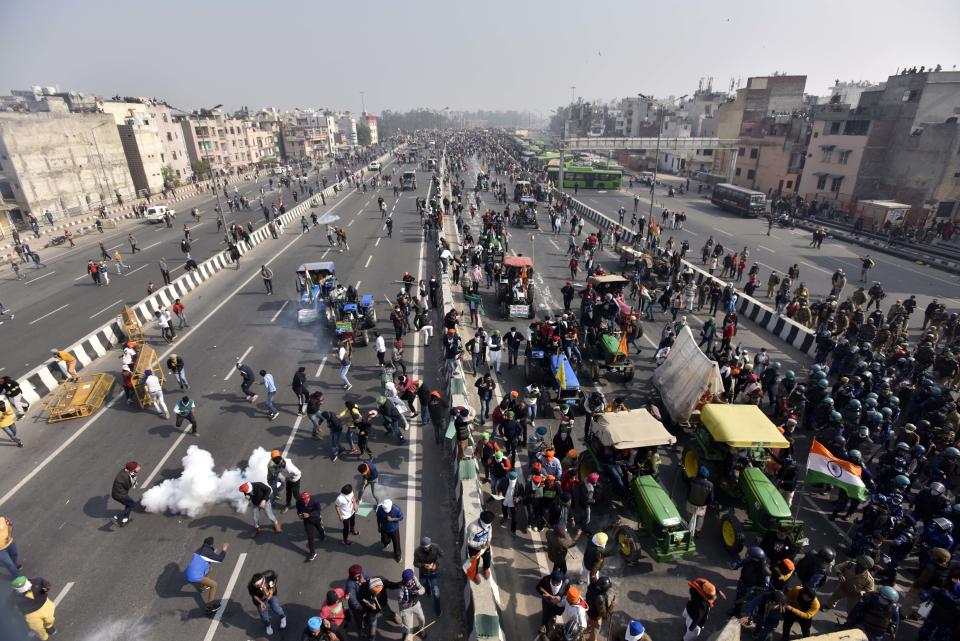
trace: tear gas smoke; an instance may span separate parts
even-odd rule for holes
[[[237,489],[245,482],[266,482],[267,465],[270,458],[269,452],[262,448],[255,449],[250,456],[244,469],[231,468],[217,475],[212,454],[192,444],[182,459],[183,471],[178,478],[165,480],[147,490],[140,501],[147,512],[165,512],[185,514],[190,517],[196,517],[215,503],[230,502],[238,512],[245,512],[249,503]]]

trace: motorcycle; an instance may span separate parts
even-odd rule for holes
[[[795,225],[792,217],[788,216],[783,213],[776,218],[776,222],[777,226],[781,228],[785,228],[794,229]]]
[[[45,245],[45,248],[62,245],[68,240],[66,236],[61,235],[50,238]]]

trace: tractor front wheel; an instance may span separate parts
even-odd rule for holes
[[[624,525],[617,530],[616,539],[618,549],[621,555],[628,564],[636,563],[642,556],[642,549],[638,532],[632,528]]]
[[[699,474],[700,462],[700,455],[695,449],[687,448],[683,451],[682,458],[682,465],[684,474],[684,478],[688,481],[694,478]]]
[[[725,550],[732,555],[736,556],[744,549],[745,537],[742,525],[735,515],[727,514],[721,518],[720,530],[721,532],[721,541]]]

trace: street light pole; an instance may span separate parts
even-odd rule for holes
[[[224,215],[219,195],[218,185],[216,180],[213,176],[213,165],[210,159],[210,149],[211,141],[207,140],[208,146],[206,150],[207,154],[204,158],[207,160],[209,169],[208,169],[213,185],[216,202],[217,217],[222,219]],[[216,124],[216,119],[211,110],[210,109],[209,116],[213,119],[214,125]],[[208,139],[214,137],[210,135],[210,126],[206,127],[208,135]],[[225,219],[224,220],[223,228],[226,228]],[[201,110],[200,113],[204,113],[205,110]],[[216,131],[216,127],[214,126],[214,132]]]
[[[658,172],[659,158],[660,145],[662,129],[663,113],[663,109],[662,105],[657,105],[659,111],[658,122],[658,132],[654,166],[653,179],[650,192],[650,198],[649,221],[653,222],[653,202]]]

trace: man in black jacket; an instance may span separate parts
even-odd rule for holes
[[[511,369],[518,364],[518,356],[520,347],[525,338],[517,331],[516,327],[511,327],[510,331],[504,336],[504,342],[506,345],[508,352],[508,369]]]
[[[241,485],[239,490],[250,503],[253,509],[253,519],[254,527],[250,536],[254,538],[260,533],[260,516],[261,512],[265,513],[272,523],[276,533],[281,533],[282,529],[278,521],[273,512],[271,504],[272,493],[270,487],[264,483],[258,482],[251,483],[247,482]]]
[[[449,417],[449,407],[446,401],[444,401],[438,391],[434,391],[428,404],[428,410],[435,433],[435,442],[439,444],[446,429],[446,422]]]
[[[322,507],[317,498],[313,497],[308,492],[303,492],[298,498],[296,504],[297,515],[302,519],[308,539],[309,554],[306,560],[308,562],[314,561],[317,557],[315,545],[315,534],[321,542],[325,539],[325,531],[323,527],[321,511]]]
[[[297,407],[298,405],[297,415],[302,417],[304,409],[308,402],[309,392],[307,384],[306,371],[305,367],[300,366],[295,373],[291,384],[293,392],[297,398]]]
[[[124,468],[116,476],[113,483],[111,495],[112,499],[122,504],[124,507],[123,511],[113,517],[114,521],[122,527],[126,525],[130,519],[130,515],[136,503],[129,495],[130,490],[137,485],[137,476],[141,468],[139,462],[131,461],[126,464]]]
[[[378,626],[381,613],[388,609],[386,588],[397,589],[402,585],[398,582],[390,581],[381,577],[372,577],[357,589],[357,599],[361,606],[361,622],[360,639],[377,639]]]
[[[18,418],[22,418],[31,405],[22,398],[22,390],[17,380],[8,376],[4,376],[0,381],[0,392],[10,400]]]
[[[236,367],[239,371],[241,375],[241,389],[245,396],[247,401],[252,403],[256,401],[258,397],[252,390],[250,386],[255,382],[255,375],[252,369],[247,365],[240,362],[239,357],[236,363]]]
[[[562,615],[564,610],[563,599],[569,586],[564,572],[558,569],[554,569],[551,574],[543,577],[537,585],[537,590],[541,600],[542,611],[541,616],[541,625],[550,630],[556,617]]]
[[[419,404],[421,423],[421,425],[426,425],[429,418],[428,404],[433,393],[427,384],[422,379],[416,389],[416,397]]]
[[[285,630],[287,622],[285,614],[277,597],[277,588],[278,578],[276,572],[272,570],[267,570],[261,573],[254,574],[248,586],[248,591],[261,619],[265,625],[267,636],[273,635],[273,630],[271,620],[271,610],[280,617],[279,627]]]
[[[403,423],[403,418],[396,406],[389,399],[384,396],[377,397],[377,410],[380,414],[387,432],[391,434],[395,434],[400,442],[404,442],[405,438],[401,426]]]

